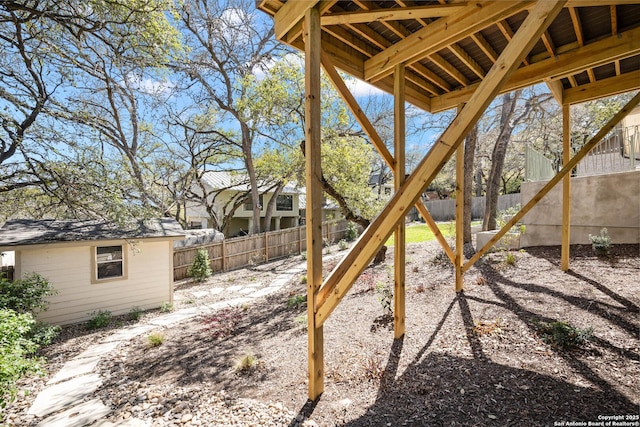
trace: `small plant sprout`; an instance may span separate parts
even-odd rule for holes
[[[306,275],[302,275],[300,279],[300,283],[305,284],[306,284],[308,279]]]
[[[161,345],[164,341],[164,335],[160,332],[153,332],[147,336],[147,341],[150,347],[156,347]]]
[[[306,305],[306,295],[292,295],[287,301],[287,307],[290,308],[296,309],[304,305]]]
[[[589,238],[592,243],[592,248],[596,254],[601,255],[608,255],[610,251],[612,244],[607,228],[602,228],[599,235],[593,235],[589,234]]]
[[[593,338],[593,328],[582,329],[575,327],[564,321],[545,322],[535,321],[534,323],[538,330],[542,340],[552,345],[564,350],[571,350],[583,346]]]
[[[338,242],[338,249],[342,251],[347,249],[348,248],[348,244],[346,240],[343,239]]]
[[[510,251],[507,251],[505,257],[504,263],[509,266],[514,266],[516,265],[517,259],[514,253]]]
[[[112,313],[107,310],[100,310],[89,313],[90,319],[88,322],[87,327],[89,329],[97,329],[102,328],[108,326],[111,321],[112,317]]]
[[[174,308],[172,303],[168,302],[163,302],[160,307],[160,311],[163,313],[167,313],[172,312]]]
[[[250,351],[247,351],[246,353],[239,357],[235,364],[235,368],[238,373],[249,373],[257,368],[259,362],[257,357]]]
[[[128,314],[128,316],[129,320],[136,321],[140,320],[141,316],[142,318],[143,313],[142,309],[138,306],[133,306],[135,307],[132,307]]]
[[[294,323],[298,326],[305,328],[307,327],[308,323],[308,318],[306,313],[304,313],[299,315],[294,319]]]
[[[386,314],[393,314],[393,293],[390,287],[381,282],[376,284],[376,292],[378,295],[378,299],[383,309]]]

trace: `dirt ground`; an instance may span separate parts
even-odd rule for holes
[[[615,245],[609,257],[596,257],[589,246],[572,246],[571,271],[564,273],[559,268],[560,248],[534,248],[512,253],[511,265],[505,251],[485,255],[465,276],[465,292],[456,295],[452,268],[435,242],[408,245],[406,273],[406,336],[393,340],[393,317],[384,308],[392,290],[393,250],[387,251],[387,262],[367,269],[324,325],[325,391],[317,402],[307,401],[307,339],[304,277],[254,305],[226,309],[214,316],[201,317],[165,331],[163,344],[150,348],[145,336],[137,338],[101,366],[103,377],[139,382],[148,390],[172,387],[195,390],[188,403],[196,407],[204,396],[224,389],[229,398],[252,398],[268,403],[278,403],[321,426],[503,426],[584,425],[615,415],[637,424],[640,400],[640,349],[639,332],[640,280],[640,247],[636,245]],[[586,333],[592,329],[592,339],[576,349],[564,349],[545,332],[545,325],[563,322]],[[249,353],[256,358],[252,367],[242,371],[236,365]]]

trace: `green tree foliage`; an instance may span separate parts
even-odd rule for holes
[[[33,273],[26,275],[23,279],[12,282],[4,278],[0,278],[0,408],[4,407],[6,403],[14,398],[17,391],[15,382],[23,376],[41,372],[41,360],[32,356],[40,346],[49,344],[60,329],[43,325],[35,321],[34,314],[47,308],[46,298],[56,293],[48,281],[40,275]],[[0,421],[2,421],[2,412],[0,412]]]

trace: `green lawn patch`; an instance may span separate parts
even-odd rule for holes
[[[416,224],[414,225],[410,225],[406,227],[406,243],[417,243],[435,240],[435,236],[427,224]],[[455,224],[454,220],[449,222],[441,222],[437,223],[439,229],[445,237],[455,237]],[[393,233],[385,243],[386,246],[394,246],[394,235]],[[475,221],[471,224],[474,225],[481,222]]]

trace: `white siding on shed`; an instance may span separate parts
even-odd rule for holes
[[[55,296],[49,298],[49,309],[39,314],[39,319],[54,324],[66,324],[89,320],[91,311],[108,310],[114,315],[126,314],[135,306],[143,310],[157,308],[164,302],[172,302],[173,285],[172,240],[137,240],[133,247],[124,241],[79,242],[75,244],[49,245],[40,245],[20,248],[20,275],[34,271],[46,278],[58,292]],[[111,279],[92,284],[92,259],[96,246],[110,246],[123,245],[127,252],[125,269],[127,274],[125,279]]]

